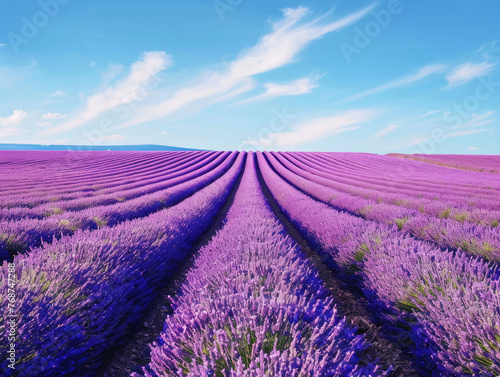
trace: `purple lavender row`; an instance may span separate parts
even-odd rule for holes
[[[351,177],[342,179],[347,183],[340,182],[338,178],[334,178],[331,174],[318,173],[317,169],[312,167],[312,164],[303,166],[298,163],[292,168],[303,170],[313,174],[315,179],[320,183],[325,184],[342,191],[348,192],[355,195],[368,198],[389,204],[392,204],[417,210],[422,213],[426,213],[438,217],[448,217],[452,216],[463,221],[478,222],[483,222],[492,221],[493,218],[500,218],[500,212],[489,209],[479,208],[472,206],[473,202],[477,204],[478,198],[458,199],[462,203],[457,203],[457,201],[444,201],[442,195],[437,191],[427,190],[429,196],[435,199],[424,198],[422,194],[417,191],[410,195],[405,195],[396,190],[396,193],[388,193],[385,187],[381,187],[377,189],[375,187],[367,188],[359,187],[358,179]],[[487,200],[483,200],[482,205],[490,207],[494,207],[496,204],[492,197]],[[475,195],[475,188],[469,189],[470,195]]]
[[[384,156],[375,156],[372,159],[367,156],[362,156],[358,159],[364,162],[361,174],[370,175],[378,179],[381,184],[385,187],[397,187],[398,183],[406,184],[411,192],[423,189],[433,193],[443,193],[440,196],[450,195],[462,198],[463,205],[470,205],[466,198],[470,198],[471,202],[483,198],[486,200],[496,196],[496,191],[500,190],[500,176],[496,174],[483,174],[475,172],[458,170],[419,162],[415,161],[396,159]],[[318,156],[324,157],[324,154],[318,154]],[[436,200],[436,198],[431,197],[430,200]]]
[[[496,200],[497,194],[495,189],[483,189],[490,194],[477,194],[480,190],[476,187],[469,188],[465,197],[457,197],[458,188],[454,187],[443,189],[427,189],[426,192],[413,190],[406,190],[406,195],[402,189],[391,188],[385,181],[378,185],[368,184],[362,184],[359,178],[353,179],[352,172],[346,171],[345,176],[333,175],[325,170],[320,171],[317,165],[311,164],[307,165],[299,161],[297,154],[293,154],[293,168],[305,170],[314,175],[316,180],[320,180],[337,189],[361,196],[388,203],[411,208],[437,216],[450,216],[450,210],[454,216],[462,216],[465,220],[480,221],[486,221],[493,216],[500,218],[499,205]],[[291,153],[282,153],[280,158],[286,157],[290,159]],[[447,192],[447,195],[442,192]]]
[[[493,155],[439,155],[417,154],[410,155],[398,153],[391,153],[387,156],[411,159],[454,168],[468,170],[490,173],[500,173],[500,157]]]
[[[42,219],[69,211],[78,211],[93,207],[119,203],[134,199],[146,194],[152,193],[186,181],[209,171],[219,164],[231,153],[225,152],[213,156],[205,160],[200,161],[192,165],[188,163],[181,170],[152,179],[143,181],[142,185],[137,184],[138,188],[120,190],[112,193],[89,197],[81,197],[66,201],[52,202],[42,204],[37,207],[33,208],[18,207],[9,209],[0,208],[0,220]]]
[[[240,154],[232,168],[218,180],[177,205],[142,219],[126,222],[113,228],[79,232],[71,237],[67,237],[34,251],[30,255],[17,256],[14,261],[18,280],[16,288],[19,338],[17,350],[16,376],[92,376],[101,362],[103,353],[123,338],[129,329],[143,314],[159,289],[186,256],[198,238],[210,225],[222,207],[241,172],[245,155]],[[2,331],[0,335],[0,364],[5,376],[10,376],[7,357],[7,331]],[[3,314],[0,318],[0,327],[4,328],[7,315],[7,285],[1,286]],[[7,279],[7,262],[2,265],[2,281]]]
[[[400,185],[405,185],[411,194],[416,194],[415,191],[422,190],[421,196],[427,191],[434,193],[443,193],[441,196],[452,195],[458,198],[462,197],[463,203],[468,198],[474,200],[482,198],[486,199],[495,197],[495,191],[500,189],[500,176],[495,174],[482,174],[475,172],[469,172],[446,168],[413,161],[403,160],[382,156],[375,156],[371,159],[366,156],[360,156],[354,160],[363,161],[362,168],[358,173],[376,179],[385,189],[390,188],[396,188]],[[316,154],[312,156],[332,160],[325,154]],[[430,197],[431,201],[436,199]],[[379,161],[379,165],[374,163]]]
[[[331,259],[331,266],[344,275],[346,279],[360,288],[370,304],[371,312],[390,329],[399,329],[399,334],[395,336],[407,350],[412,352],[415,358],[415,368],[424,375],[451,376],[475,375],[496,377],[500,372],[500,295],[499,270],[478,259],[471,259],[459,251],[454,253],[443,251],[425,242],[418,241],[400,233],[395,226],[370,222],[336,210],[323,203],[314,200],[291,186],[274,173],[260,153],[258,159],[263,177],[271,192],[285,214],[320,252]]]
[[[179,176],[183,174],[186,169],[189,171],[216,158],[221,153],[216,153],[208,156],[200,156],[196,158],[181,159],[178,163],[170,165],[168,163],[161,169],[159,167],[151,173],[149,173],[140,180],[132,183],[126,178],[117,178],[114,183],[110,183],[110,187],[106,188],[102,186],[92,186],[92,190],[86,193],[79,191],[59,194],[51,191],[38,194],[31,193],[11,196],[6,194],[1,201],[1,206],[9,208],[20,206],[32,208],[33,207],[43,205],[50,207],[60,203],[67,206],[73,201],[85,200],[89,197],[103,197],[106,195],[111,196],[118,191],[123,192],[140,188],[143,184],[150,184],[161,181],[162,177],[166,174],[173,176]]]
[[[152,346],[151,363],[143,370],[146,376],[278,376],[378,376],[376,366],[361,367],[357,356],[366,346],[361,336],[357,336],[338,314],[320,278],[298,247],[286,234],[284,228],[272,213],[260,188],[254,162],[254,156],[250,152],[241,182],[223,227],[206,247],[202,248],[178,295],[173,300],[174,314],[167,318],[159,342]]]
[[[376,170],[373,165],[367,163],[359,174],[366,175],[374,175],[383,185],[380,189],[375,191],[375,195],[366,191],[361,191],[356,194],[365,197],[369,196],[378,201],[385,201],[389,204],[408,207],[415,209],[422,213],[426,213],[438,217],[456,217],[458,221],[479,222],[500,218],[500,211],[495,211],[491,208],[497,205],[496,199],[500,190],[500,176],[490,174],[486,176],[481,174],[459,171],[457,175],[453,170],[440,168],[438,172],[429,172],[420,166],[418,171],[411,166],[388,166],[386,157],[381,170]],[[399,196],[397,192],[388,196],[386,192],[388,188],[397,187],[400,181],[415,187],[411,196]],[[466,195],[466,199],[462,199],[462,204],[445,203],[440,193],[443,189],[454,194],[462,191],[462,195]],[[309,167],[317,168],[322,158],[326,160],[328,153],[303,153],[299,156],[313,156]],[[425,187],[432,199],[426,199],[416,190],[420,182],[425,182]],[[384,156],[375,156],[371,159],[364,156],[351,158],[356,161],[375,161]],[[482,198],[486,198],[483,204],[489,209],[477,208],[477,201]],[[454,183],[447,184],[438,182],[440,177],[445,177],[446,181]],[[355,177],[354,168],[350,166],[348,174]],[[334,169],[334,164],[325,165],[326,169]],[[483,179],[481,184],[475,180],[479,175]],[[287,157],[293,153],[286,153]],[[312,162],[317,163],[316,167]],[[407,178],[409,175],[412,179]]]
[[[301,175],[296,174],[286,168],[278,162],[274,155],[265,153],[274,169],[285,179],[304,192],[316,199],[329,204],[337,209],[345,211],[368,220],[389,224],[396,224],[401,231],[418,238],[436,243],[443,249],[450,248],[455,250],[460,249],[473,256],[479,256],[490,261],[500,262],[500,231],[497,224],[491,227],[458,222],[452,219],[441,219],[425,215],[410,209],[377,202],[338,191],[317,183],[312,179],[308,180],[309,175],[306,171]]]
[[[20,168],[34,174],[27,179],[26,183],[30,185],[38,182],[39,175],[43,173],[39,170],[45,167],[51,174],[56,166],[74,178],[81,177],[82,169],[91,171],[95,174],[102,172],[103,169],[129,166],[135,162],[151,158],[152,153],[136,154],[132,154],[129,152],[106,152],[78,153],[67,151],[2,151],[0,154],[0,170],[6,179],[2,183],[1,187],[13,187],[22,188],[23,186],[16,178],[15,170]],[[169,158],[175,155],[168,152]]]
[[[448,186],[454,186],[460,189],[460,186],[467,187],[473,187],[483,188],[493,181],[499,183],[500,177],[495,174],[468,172],[416,161],[399,159],[388,156],[382,156],[364,153],[330,153],[321,153],[321,157],[328,156],[329,159],[338,161],[338,155],[348,156],[355,163],[350,165],[351,169],[371,175],[376,174],[383,176],[394,184],[408,182],[414,183],[418,187],[422,187],[439,185]]]
[[[84,153],[82,157],[77,157],[69,152],[63,152],[55,159],[48,159],[29,161],[29,163],[23,162],[22,156],[9,153],[9,160],[0,165],[0,171],[4,178],[0,187],[1,191],[23,192],[38,188],[40,182],[44,182],[47,188],[53,189],[63,185],[73,189],[69,184],[68,180],[75,183],[76,187],[93,183],[99,184],[104,179],[109,179],[111,174],[124,174],[142,171],[137,166],[153,166],[157,163],[176,161],[183,156],[166,152],[154,154],[138,154],[130,152],[110,155],[115,158],[103,160],[95,153],[88,154]],[[28,177],[21,185],[17,178],[20,170]],[[77,164],[64,161],[73,157],[79,159]],[[37,155],[44,156],[50,152],[34,152]],[[184,157],[188,156],[196,152],[186,152]],[[48,176],[51,182],[45,182]],[[33,152],[23,152],[29,155]]]
[[[41,203],[57,200],[68,200],[87,196],[100,195],[103,193],[109,193],[118,188],[116,186],[130,184],[129,177],[125,174],[119,169],[111,169],[103,178],[94,180],[91,170],[83,169],[87,174],[87,182],[82,184],[74,181],[72,177],[68,176],[61,182],[53,183],[51,174],[47,174],[39,178],[35,189],[25,190],[15,193],[5,192],[2,204],[4,206],[11,207],[17,205],[33,207]],[[185,160],[181,157],[175,158],[167,158],[157,162],[158,166],[146,169],[138,174],[138,179],[146,179],[153,174],[179,169],[178,167],[186,164],[190,160],[194,158],[186,156]],[[141,161],[138,170],[150,161]],[[23,175],[30,174],[25,170],[21,169]],[[11,202],[4,203],[8,197]],[[43,171],[42,167],[38,168]]]
[[[177,183],[175,179],[165,181],[163,185],[169,188],[138,197],[126,202],[100,206],[76,212],[69,212],[40,220],[32,219],[0,223],[0,261],[9,260],[15,255],[25,252],[32,248],[40,246],[44,242],[49,242],[64,235],[74,234],[77,230],[94,229],[105,226],[112,227],[124,221],[143,217],[176,204],[220,177],[231,167],[237,157],[237,152],[227,152],[225,160],[218,161],[205,173],[199,176],[188,174]]]

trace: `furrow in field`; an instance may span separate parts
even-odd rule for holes
[[[341,210],[362,218],[384,224],[396,224],[399,230],[404,234],[409,234],[414,237],[434,243],[443,249],[462,250],[473,257],[479,256],[488,261],[500,262],[500,233],[497,227],[491,227],[457,222],[451,219],[440,219],[408,209],[376,202],[331,189],[312,180],[305,179],[310,175],[302,176],[289,170],[277,160],[273,154],[264,153],[266,158],[279,175],[292,185],[308,195],[331,206],[337,210]]]
[[[124,173],[138,171],[138,167],[145,165],[145,167],[166,161],[176,161],[184,155],[175,155],[168,153],[152,155],[128,153],[119,155],[111,154],[116,158],[106,161],[106,165],[100,166],[98,157],[93,153],[89,154],[85,153],[77,156],[64,152],[65,154],[56,159],[40,163],[32,163],[25,166],[21,163],[17,163],[12,166],[0,166],[0,170],[5,178],[2,187],[3,191],[7,188],[25,190],[38,185],[41,177],[43,178],[50,177],[50,182],[46,183],[51,187],[57,188],[60,184],[68,186],[68,180],[76,185],[108,177],[116,171]],[[20,168],[27,177],[26,180],[22,185],[16,177]],[[71,158],[78,158],[78,163],[71,164],[65,160]],[[184,156],[188,157],[191,153],[186,152]],[[4,155],[0,152],[0,156]]]
[[[183,159],[171,164],[167,162],[161,166],[159,166],[155,169],[153,168],[142,177],[136,179],[130,180],[122,178],[112,178],[116,182],[103,185],[91,185],[85,193],[80,191],[67,193],[55,191],[51,191],[37,195],[32,194],[28,195],[14,196],[10,196],[6,195],[1,198],[2,206],[9,208],[18,206],[30,208],[44,204],[50,204],[55,205],[56,203],[82,199],[90,197],[97,197],[106,195],[110,195],[117,192],[140,187],[143,182],[147,182],[151,183],[159,180],[166,173],[172,174],[192,166],[196,166],[204,161],[208,162],[220,155],[220,152],[206,156],[200,156]]]
[[[102,361],[103,353],[125,337],[130,327],[140,319],[160,288],[172,275],[199,237],[211,224],[223,205],[241,172],[245,155],[241,154],[231,169],[218,180],[177,205],[143,219],[127,222],[113,228],[105,228],[94,231],[83,231],[71,237],[66,237],[28,255],[14,258],[16,273],[18,277],[17,291],[19,334],[21,345],[16,356],[19,361],[16,372],[18,376],[52,376],[57,375],[76,376],[93,375]],[[7,376],[11,375],[7,366],[7,334],[3,330],[0,345],[1,365]],[[6,284],[2,284],[2,309],[7,310]],[[2,283],[7,277],[7,262],[2,267]],[[0,319],[0,327],[5,325],[5,313]]]
[[[498,156],[470,155],[462,156],[464,155],[429,155],[415,154],[411,155],[399,153],[390,153],[386,156],[409,159],[459,169],[490,173],[500,173],[500,159]]]
[[[131,329],[123,343],[111,348],[103,357],[104,361],[96,373],[96,377],[128,377],[132,372],[141,372],[141,366],[148,364],[151,360],[150,355],[151,348],[147,345],[156,339],[163,329],[166,315],[172,314],[173,310],[170,299],[175,295],[182,285],[198,254],[198,250],[209,243],[210,241],[224,225],[224,220],[229,209],[232,205],[237,190],[240,185],[243,171],[239,176],[226,201],[208,229],[198,240],[189,253],[187,258],[183,261],[164,287],[159,290],[156,297],[136,326]]]
[[[134,169],[129,168],[117,167],[114,171],[112,170],[104,176],[100,178],[95,176],[94,172],[90,169],[82,169],[84,176],[78,180],[68,175],[64,174],[63,180],[59,182],[53,177],[55,167],[49,166],[37,169],[38,174],[30,174],[28,171],[21,169],[23,175],[30,176],[35,176],[34,187],[16,192],[4,192],[4,195],[21,198],[29,194],[36,196],[41,196],[45,194],[58,195],[62,195],[69,198],[76,195],[93,195],[98,188],[104,189],[115,186],[123,180],[122,178],[133,177],[136,175],[146,176],[149,174],[157,172],[161,167],[167,167],[176,166],[183,163],[183,158],[179,157],[173,158],[164,155],[162,161],[156,161],[157,166],[152,165],[151,167],[143,169],[139,166]],[[186,161],[195,157],[185,156]],[[92,157],[90,154],[89,158],[91,161]],[[148,161],[143,161],[145,165]]]
[[[204,174],[195,173],[183,175],[179,179],[167,180],[163,185],[167,188],[121,203],[96,207],[85,210],[57,215],[41,220],[34,219],[0,223],[0,260],[11,260],[13,256],[27,251],[31,248],[40,246],[44,242],[50,242],[65,235],[71,235],[79,230],[94,229],[101,227],[111,227],[125,221],[147,216],[155,212],[176,204],[217,179],[229,169],[237,157],[237,152],[227,153],[215,161],[211,167],[207,168]]]
[[[215,166],[230,154],[229,151],[209,157],[194,164],[188,162],[167,172],[167,174],[157,173],[154,178],[142,181],[142,183],[135,184],[131,187],[125,184],[120,187],[123,189],[88,197],[83,196],[68,200],[52,201],[45,203],[40,203],[36,208],[17,207],[8,209],[0,208],[0,220],[7,220],[27,219],[31,218],[42,219],[69,211],[77,211],[97,206],[107,205],[125,202],[156,191],[167,188],[170,182],[182,182],[195,176],[211,170]]]
[[[317,273],[295,244],[286,234],[283,227],[273,215],[259,187],[252,154],[250,153],[242,180],[224,226],[207,246],[203,247],[174,302],[174,313],[166,319],[166,325],[158,344],[153,346],[151,362],[145,370],[145,376],[190,375],[260,376],[264,375],[309,376],[342,375],[356,376],[383,375],[379,368],[359,362],[356,354],[366,347],[361,337],[355,335],[353,331],[337,313],[333,303]]]
[[[286,162],[291,168],[309,172],[315,176],[315,178],[335,187],[343,191],[349,192],[364,197],[368,197],[391,204],[396,204],[402,206],[408,206],[414,209],[435,215],[440,215],[444,210],[456,208],[456,212],[462,211],[477,211],[477,207],[482,215],[499,207],[495,199],[497,195],[494,190],[488,189],[484,189],[488,194],[479,194],[479,187],[468,188],[461,197],[456,196],[458,189],[454,187],[440,190],[435,189],[419,190],[415,188],[404,190],[400,188],[396,188],[394,182],[378,182],[381,184],[376,185],[369,183],[363,183],[360,178],[353,179],[348,171],[339,176],[325,171],[321,171],[311,163],[305,164],[296,156],[292,157],[287,153],[275,154],[282,160],[286,158]]]
[[[304,254],[308,258],[319,273],[320,278],[324,281],[326,287],[336,299],[337,307],[341,315],[346,316],[349,323],[357,327],[357,334],[363,334],[369,341],[369,345],[363,357],[373,362],[379,360],[379,364],[385,366],[392,365],[394,368],[389,376],[415,376],[419,375],[411,365],[410,361],[406,358],[401,350],[402,346],[398,343],[393,343],[384,337],[382,329],[374,323],[367,308],[367,303],[359,289],[354,284],[347,284],[338,277],[333,270],[328,267],[329,263],[325,255],[320,255],[317,248],[312,247],[296,226],[289,220],[277,203],[262,177],[259,167],[257,165],[257,172],[262,190],[274,214],[284,226],[288,234],[300,247]]]
[[[409,167],[398,167],[398,171],[391,167],[384,165],[380,171],[367,167],[358,173],[352,168],[343,169],[333,162],[328,162],[329,158],[326,154],[320,153],[311,154],[305,153],[295,153],[289,152],[282,155],[290,156],[310,166],[309,167],[324,173],[351,179],[355,178],[356,182],[365,183],[367,188],[374,188],[379,187],[379,190],[386,192],[391,189],[394,194],[402,194],[405,192],[410,196],[420,195],[423,199],[423,194],[440,194],[447,195],[451,194],[459,200],[463,200],[463,197],[470,198],[471,194],[478,195],[486,199],[490,198],[496,194],[490,188],[483,187],[474,180],[477,174],[471,173],[459,174],[459,176],[450,176],[445,169],[441,169],[440,173],[423,171],[414,179],[408,178],[416,173],[409,171],[404,172],[399,170]],[[381,156],[374,155],[372,159],[379,159]],[[442,179],[448,175],[451,179]]]
[[[348,284],[356,284],[363,292],[375,320],[383,324],[389,334],[405,339],[407,352],[414,358],[414,366],[422,375],[451,376],[462,376],[466,373],[494,377],[500,373],[500,319],[498,315],[500,311],[500,271],[481,261],[468,258],[461,252],[444,252],[426,242],[417,241],[399,232],[396,227],[370,222],[336,210],[323,203],[316,201],[294,188],[279,177],[266,162],[263,155],[259,153],[258,159],[263,178],[280,207],[286,215],[318,250],[332,260],[332,268],[341,272]]]

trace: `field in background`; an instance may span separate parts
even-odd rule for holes
[[[369,376],[500,376],[500,156],[418,155],[389,154],[281,152],[150,151],[132,152],[0,151],[0,241],[1,275],[0,360],[2,376]]]

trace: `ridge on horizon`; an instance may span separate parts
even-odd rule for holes
[[[0,143],[0,151],[63,151],[67,150],[82,151],[108,151],[106,150],[115,151],[182,151],[201,150],[199,149],[189,148],[152,144],[124,145],[61,145],[49,144],[50,145],[35,144]]]

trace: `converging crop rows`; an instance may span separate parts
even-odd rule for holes
[[[67,152],[9,152],[0,154],[0,256],[1,260],[0,375],[7,376],[392,376],[499,376],[500,372],[500,184],[499,156],[423,156],[293,152]],[[146,358],[130,357],[119,369],[111,361],[128,348],[137,348],[135,334],[146,331],[155,340],[146,345]],[[142,320],[153,312],[162,323],[162,332],[144,327]],[[175,296],[162,298],[161,291],[174,286]],[[170,310],[156,313],[159,299]]]

